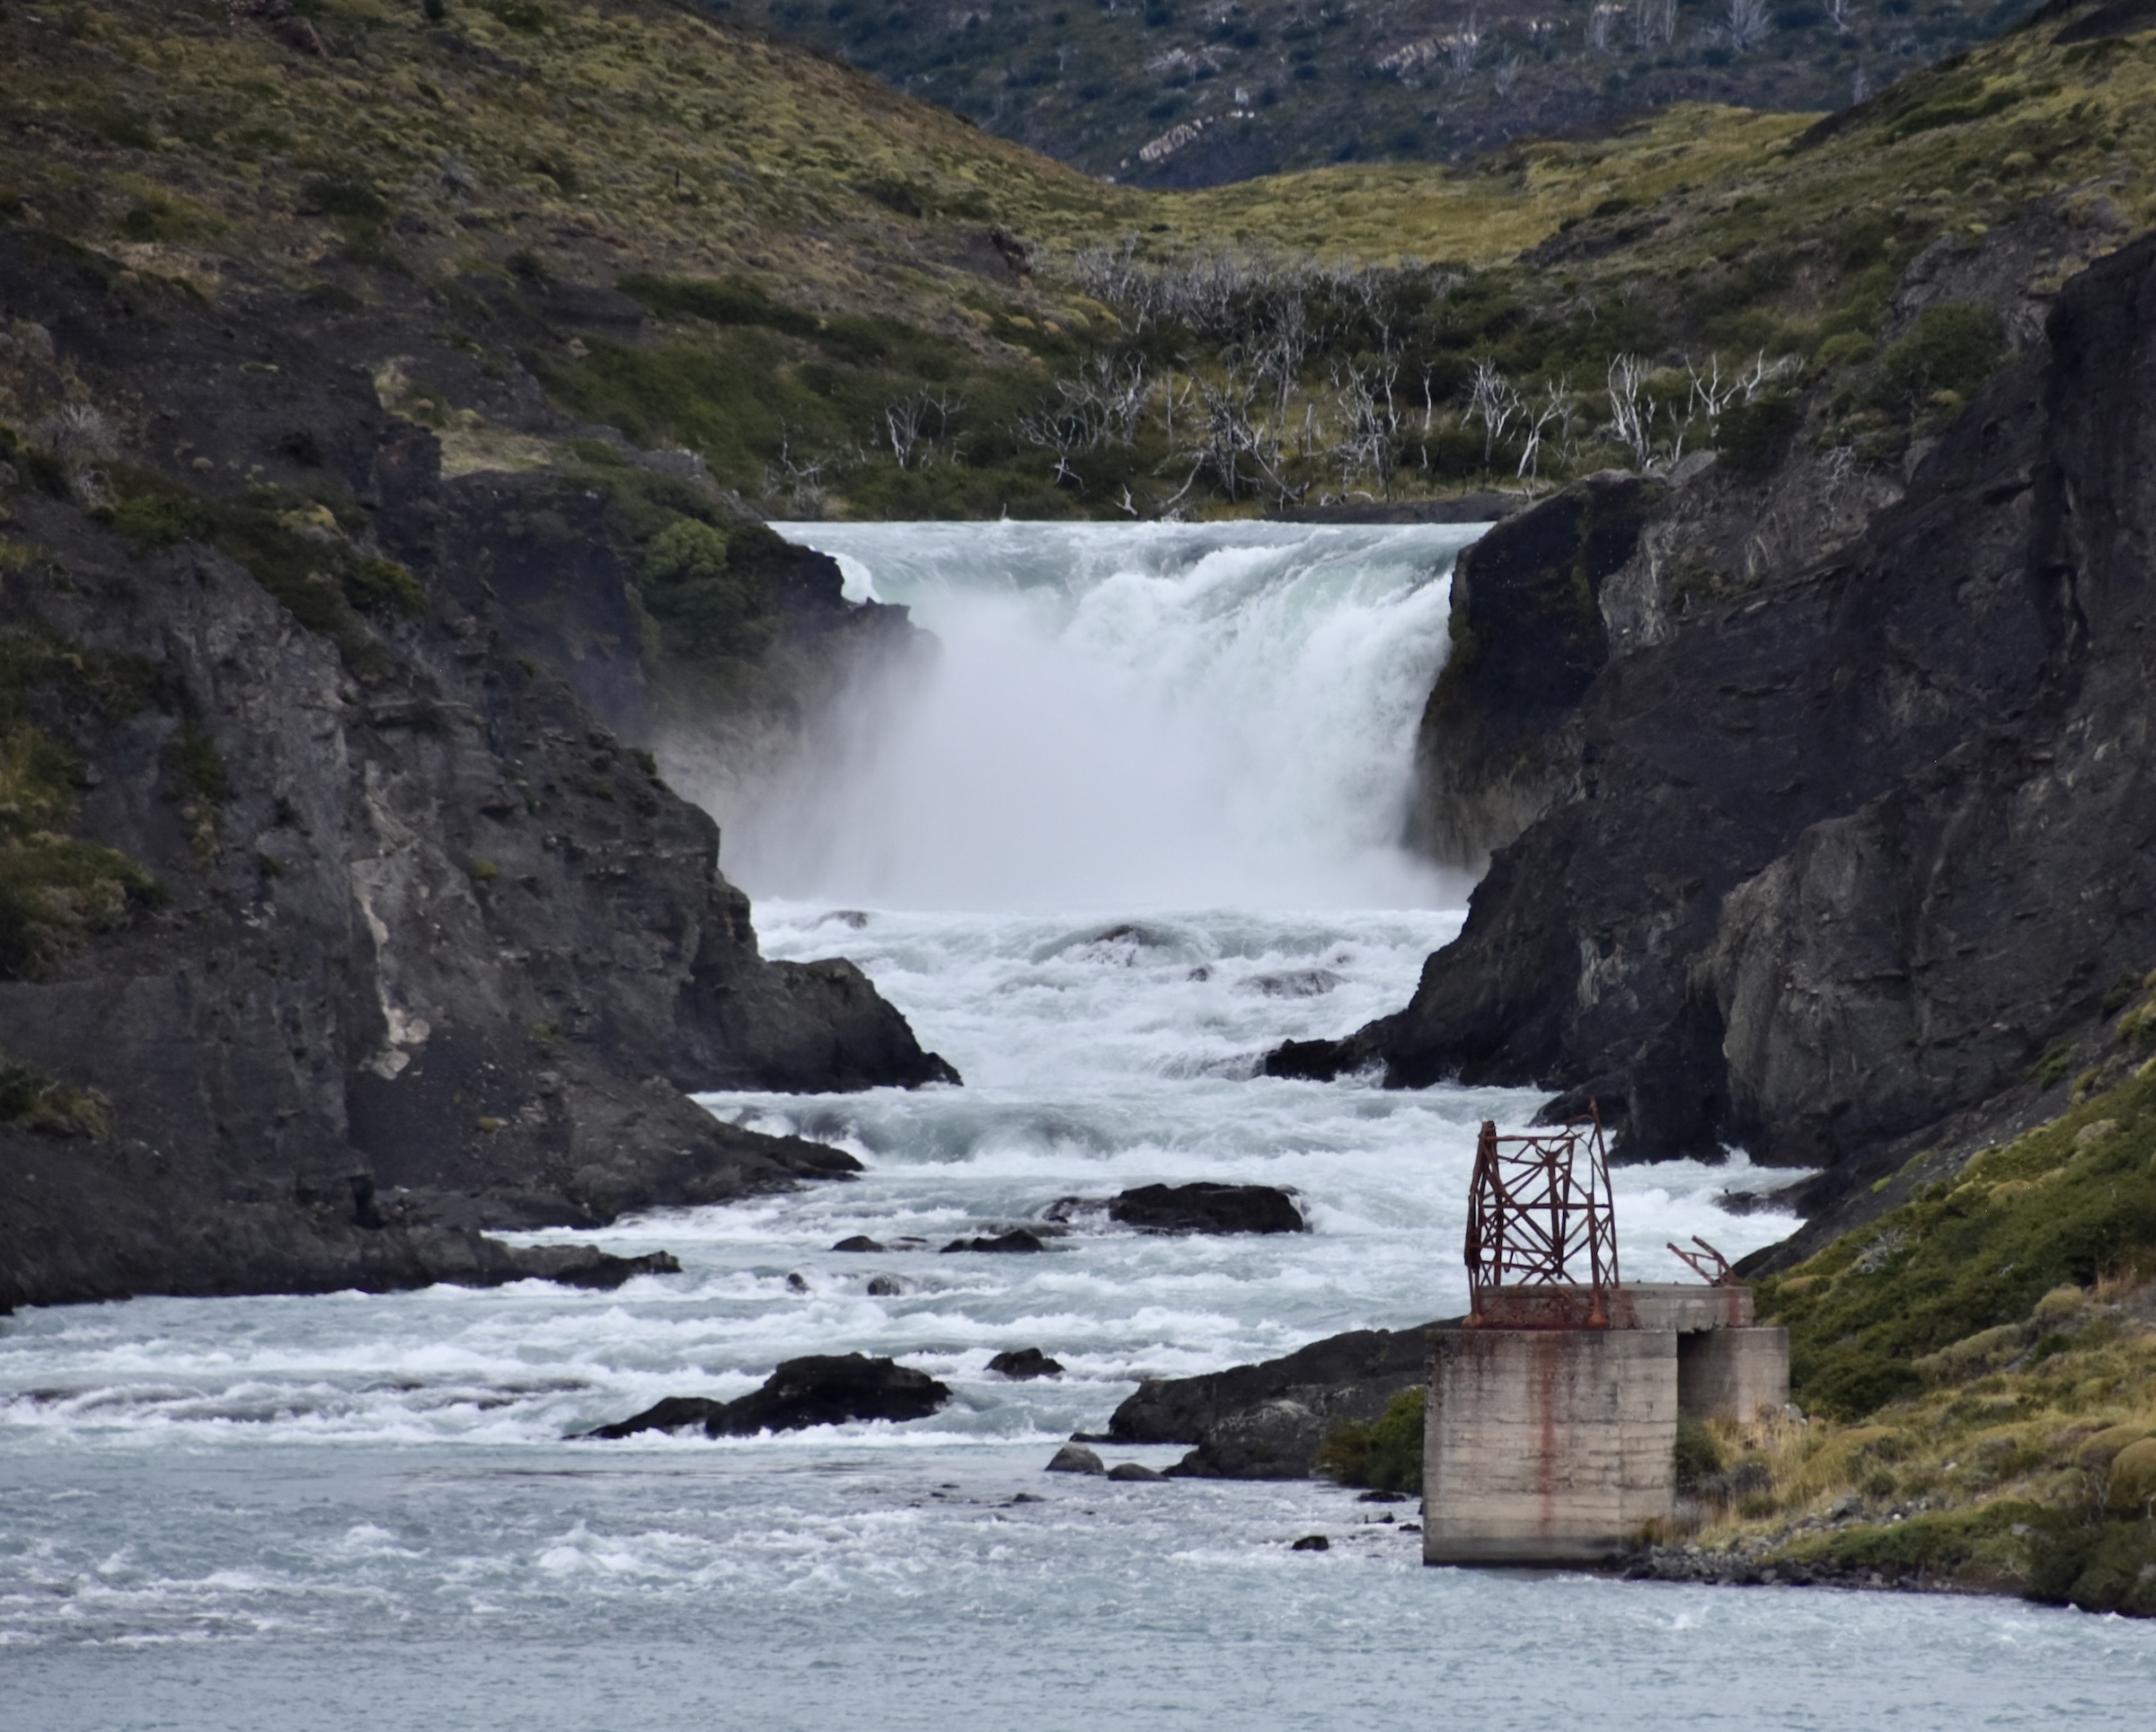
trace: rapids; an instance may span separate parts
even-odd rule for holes
[[[139,1301],[25,1313],[0,1328],[0,1723],[28,1728],[825,1726],[1339,1726],[1414,1716],[1506,1728],[2142,1725],[2156,1674],[2156,1631],[2009,1604],[1422,1569],[1414,1536],[1330,1486],[1073,1481],[1038,1469],[1069,1431],[1099,1427],[1137,1378],[1219,1368],[1357,1326],[1409,1326],[1462,1308],[1464,1189],[1477,1123],[1528,1118],[1531,1093],[1265,1080],[1256,1061],[1279,1039],[1343,1031],[1405,1001],[1427,954],[1459,929],[1467,892],[1398,849],[1416,719],[1445,651],[1449,564],[1472,527],[788,526],[843,560],[853,594],[906,603],[943,647],[924,685],[862,694],[837,753],[764,789],[717,794],[728,871],[751,889],[767,954],[853,956],[967,1086],[839,1097],[706,1096],[714,1114],[852,1150],[864,1176],[740,1206],[647,1215],[579,1239],[678,1254],[684,1271],[597,1295],[527,1284],[494,1292]],[[931,1419],[743,1440],[569,1438],[669,1393],[741,1394],[791,1355],[853,1350],[896,1356],[947,1381],[956,1399]],[[949,1238],[1137,1183],[1204,1176],[1293,1187],[1313,1231],[1262,1239],[1155,1239],[1081,1218],[1040,1256],[941,1255]],[[1675,1277],[1664,1241],[1699,1233],[1734,1256],[1786,1233],[1788,1216],[1725,1212],[1719,1196],[1774,1184],[1736,1153],[1727,1165],[1620,1170],[1616,1191],[1625,1271]],[[1005,1347],[1043,1348],[1065,1374],[1013,1384],[985,1370]],[[858,1233],[893,1247],[867,1256],[831,1249]],[[1286,1550],[1311,1531],[1334,1537],[1322,1557]],[[1180,1450],[1109,1451],[1162,1467]]]

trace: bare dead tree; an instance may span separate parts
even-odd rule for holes
[[[1389,495],[1397,464],[1400,421],[1395,390],[1399,363],[1388,354],[1366,368],[1351,360],[1336,365],[1332,376],[1343,419],[1343,433],[1334,450],[1341,464],[1343,491],[1348,490],[1358,474],[1373,478],[1381,495]]]
[[[1711,431],[1726,406],[1737,396],[1743,387],[1741,378],[1733,378],[1725,384],[1720,375],[1719,352],[1712,352],[1704,368],[1695,367],[1688,358],[1685,364],[1690,382],[1689,405],[1705,415]]]
[[[1657,406],[1647,389],[1652,366],[1645,358],[1628,353],[1615,356],[1608,366],[1607,391],[1612,414],[1612,435],[1631,457],[1635,469],[1644,473],[1649,467],[1653,457],[1653,426]]]
[[[1766,0],[1726,0],[1724,29],[1731,51],[1737,54],[1746,53],[1763,45],[1772,30],[1772,16]]]
[[[1539,483],[1540,463],[1544,446],[1554,429],[1562,451],[1569,447],[1574,409],[1570,379],[1568,375],[1554,382],[1545,382],[1542,400],[1524,420],[1525,446],[1515,473],[1531,496]]]
[[[1517,83],[1521,68],[1521,59],[1517,54],[1508,54],[1492,68],[1492,89],[1499,102],[1508,102]]]
[[[1502,441],[1507,426],[1523,408],[1521,396],[1489,358],[1480,358],[1474,363],[1469,405],[1463,420],[1470,423],[1480,421],[1485,431],[1484,469],[1489,469],[1497,445]]]
[[[1634,15],[1637,46],[1642,54],[1674,42],[1677,23],[1677,0],[1635,0]]]
[[[1853,27],[1853,11],[1849,0],[1827,0],[1826,12],[1827,20],[1837,34],[1848,34]]]
[[[911,468],[917,450],[925,462],[923,445],[947,431],[950,414],[958,405],[943,394],[920,390],[887,404],[882,413],[889,446],[901,470]]]
[[[1451,38],[1448,53],[1452,69],[1455,75],[1463,77],[1471,73],[1476,63],[1481,41],[1476,14],[1471,10],[1467,23]]]
[[[764,466],[761,489],[765,498],[787,497],[791,509],[801,515],[812,515],[820,509],[826,490],[826,459],[797,460],[791,452],[791,435],[782,429],[782,443],[774,462]]]
[[[1218,489],[1231,503],[1247,493],[1272,492],[1278,503],[1293,503],[1305,490],[1285,478],[1277,437],[1269,426],[1251,414],[1260,389],[1259,384],[1231,368],[1218,384],[1198,373],[1185,361],[1190,383],[1202,408],[1196,423],[1194,442],[1183,453],[1191,464],[1190,474],[1168,506],[1175,507],[1208,473]]]
[[[1605,54],[1610,49],[1613,31],[1621,11],[1620,7],[1612,4],[1598,4],[1590,10],[1586,31],[1586,39],[1590,51]]]

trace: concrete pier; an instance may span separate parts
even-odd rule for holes
[[[1751,1293],[1743,1287],[1669,1284],[1607,1287],[1603,1296],[1608,1328],[1580,1327],[1588,1291],[1556,1284],[1490,1288],[1479,1295],[1480,1326],[1431,1330],[1425,1437],[1424,1560],[1433,1564],[1566,1565],[1601,1562],[1626,1551],[1647,1523],[1672,1516],[1677,1418],[1753,1422],[1763,1407],[1777,1410],[1788,1401],[1789,1348],[1786,1330],[1755,1327]]]
[[[1623,1330],[1432,1330],[1432,1377],[1426,1411],[1424,1546],[1426,1563],[1570,1564],[1598,1562],[1619,1552],[1644,1523],[1670,1513],[1676,1422],[1676,1337],[1674,1332]]]

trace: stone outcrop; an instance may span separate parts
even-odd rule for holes
[[[46,440],[0,473],[0,632],[11,645],[4,727],[32,729],[73,764],[67,846],[133,864],[86,889],[8,889],[0,1050],[96,1103],[61,1135],[0,1124],[0,1303],[513,1278],[547,1259],[477,1239],[475,1228],[603,1224],[632,1207],[727,1201],[854,1170],[843,1153],[720,1126],[683,1091],[742,1086],[806,1090],[956,1081],[849,961],[773,965],[758,954],[747,899],[718,871],[718,831],[613,724],[635,722],[639,644],[620,622],[580,624],[516,589],[514,546],[485,541],[498,478],[456,439],[389,411],[381,358],[426,348],[426,300],[348,313],[270,287],[243,294],[247,337],[199,300],[120,287],[68,253],[0,231],[0,419]],[[522,438],[561,429],[530,379],[490,382],[445,342],[424,359]],[[814,590],[808,612],[840,607],[835,568],[772,577],[773,594]],[[622,572],[608,604],[565,579],[546,594],[621,608]],[[304,488],[334,505],[292,506]]]
[[[1600,588],[1610,658],[1539,734],[1540,778],[1562,794],[1489,864],[1460,939],[1430,959],[1410,1005],[1340,1041],[1290,1044],[1268,1061],[1274,1074],[1322,1076],[1377,1064],[1396,1087],[1454,1078],[1562,1089],[1554,1116],[1597,1102],[1630,1157],[1707,1154],[1736,1141],[1760,1160],[1827,1168],[1808,1204],[1833,1206],[1948,1133],[1970,1146],[2061,1079],[2037,1061],[2093,1021],[2107,988],[2156,959],[2156,800],[2146,709],[2152,605],[2148,555],[2156,519],[2156,239],[2140,240],[2070,281],[2038,340],[1937,438],[1911,446],[1906,487],[1860,499],[1800,453],[1762,479],[1709,467],[1686,480],[1641,530],[1638,552]],[[1697,543],[1766,550],[1736,576],[1684,561],[1672,524]],[[1786,514],[1801,526],[1778,552],[1772,533]],[[1518,537],[1560,500],[1505,526]]]
[[[1377,1419],[1395,1395],[1425,1381],[1425,1336],[1422,1329],[1353,1331],[1316,1342],[1282,1358],[1187,1378],[1146,1381],[1114,1411],[1107,1440],[1129,1444],[1188,1444],[1197,1445],[1171,1472],[1182,1477],[1269,1480],[1309,1478],[1316,1454],[1339,1423]]]
[[[810,1356],[782,1362],[759,1389],[729,1403],[701,1398],[667,1398],[628,1419],[596,1428],[585,1436],[613,1440],[651,1430],[677,1431],[695,1426],[711,1436],[741,1436],[875,1419],[900,1422],[929,1417],[950,1400],[950,1389],[926,1374],[884,1358],[854,1354]]]
[[[1601,604],[1604,583],[1634,557],[1645,517],[1668,490],[1629,475],[1604,475],[1581,482],[1535,509],[1510,517],[1459,554],[1452,578],[1448,657],[1426,705],[1416,739],[1416,799],[1409,818],[1410,841],[1429,856],[1449,864],[1477,868],[1572,789],[1577,772],[1577,706],[1610,653]]]
[[[1197,1181],[1175,1186],[1158,1184],[1126,1189],[1108,1204],[1109,1220],[1146,1232],[1174,1234],[1213,1233],[1220,1234],[1308,1232],[1308,1224],[1289,1193],[1274,1186]]]

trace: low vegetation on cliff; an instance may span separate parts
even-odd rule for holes
[[[2120,983],[2112,1016],[2094,1036],[2071,1110],[1931,1181],[1905,1203],[1756,1287],[1760,1318],[1791,1330],[1793,1394],[1806,1418],[1775,1417],[1752,1427],[1719,1424],[1697,1436],[1681,1486],[1686,1529],[1672,1549],[1702,1569],[1996,1589],[2095,1609],[2156,1615],[2156,981]]]

